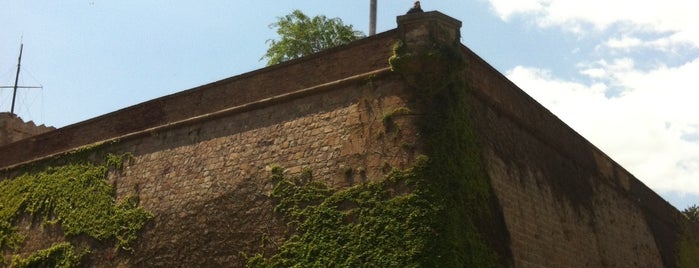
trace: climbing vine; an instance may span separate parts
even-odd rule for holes
[[[288,238],[275,255],[267,257],[259,253],[248,260],[248,266],[253,267],[365,267],[368,263],[375,267],[422,267],[425,261],[429,238],[434,235],[434,217],[439,209],[428,202],[422,193],[419,179],[428,162],[426,158],[420,158],[413,168],[404,171],[394,170],[381,181],[365,183],[341,190],[328,189],[325,184],[313,181],[310,170],[306,170],[303,174],[290,178],[284,177],[282,167],[272,168],[272,175],[275,185],[272,196],[277,203],[275,210],[295,229],[295,233]]]
[[[394,55],[390,60],[393,71],[402,74],[415,92],[418,109],[428,114],[416,122],[420,133],[424,133],[423,140],[430,163],[426,168],[423,180],[430,183],[424,184],[430,194],[426,198],[436,206],[444,208],[438,212],[436,217],[440,220],[435,227],[436,235],[432,237],[429,256],[433,256],[425,266],[430,267],[494,267],[507,266],[511,261],[508,245],[495,241],[494,237],[502,237],[506,230],[490,184],[490,180],[482,162],[480,148],[470,120],[466,93],[469,89],[464,75],[466,64],[458,48],[443,44],[435,44],[425,52],[407,52],[404,43],[398,42],[394,47]]]
[[[279,252],[271,256],[255,255],[248,259],[249,267],[497,267],[510,265],[512,260],[506,242],[493,242],[489,232],[501,237],[506,230],[482,162],[477,139],[470,124],[465,92],[469,88],[463,77],[465,62],[456,48],[437,44],[425,53],[408,53],[403,42],[394,45],[394,55],[389,60],[393,71],[402,74],[415,91],[417,107],[402,107],[383,117],[385,128],[394,127],[393,116],[416,110],[426,114],[416,121],[427,155],[420,157],[412,168],[404,171],[393,171],[383,179],[340,190],[330,189],[321,183],[313,181],[310,171],[290,179],[286,178],[278,166],[271,171],[275,186],[272,196],[278,204],[275,209],[293,228],[292,235],[278,248]]]
[[[699,265],[699,239],[690,236],[685,233],[680,238],[678,245],[677,260],[677,266],[681,268],[698,267]]]
[[[676,256],[677,266],[681,268],[688,267],[699,267],[699,208],[695,205],[682,211],[684,218],[678,220],[677,224],[681,229],[678,239]]]
[[[120,202],[114,200],[114,189],[106,182],[108,171],[122,169],[124,159],[130,159],[130,155],[115,156],[109,155],[104,164],[98,165],[87,162],[80,162],[54,167],[49,167],[40,172],[28,173],[13,179],[5,179],[0,182],[0,220],[0,250],[18,250],[25,238],[17,229],[16,223],[25,215],[34,223],[60,226],[66,238],[83,235],[99,240],[115,239],[117,247],[123,250],[131,250],[131,244],[137,239],[137,233],[153,216],[137,204],[139,199],[135,196],[129,197]],[[68,256],[55,256],[65,253],[75,255],[75,250],[71,243],[63,243],[32,255],[25,260],[18,257],[17,265],[24,263],[35,263],[43,258],[37,256],[51,256],[51,260],[64,257],[66,261],[75,259]]]
[[[69,243],[66,242],[62,243],[56,244],[49,248],[37,251],[25,258],[22,258],[18,256],[13,257],[10,267],[58,267],[65,268],[78,266],[83,255],[89,253],[89,251],[85,251],[79,253],[75,251],[75,247]]]

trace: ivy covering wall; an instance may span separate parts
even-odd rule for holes
[[[81,235],[106,243],[114,243],[115,249],[129,251],[137,238],[137,234],[153,216],[138,205],[138,196],[130,196],[119,202],[115,202],[114,189],[106,180],[108,172],[121,170],[124,161],[130,159],[129,155],[116,156],[110,154],[102,164],[95,164],[85,161],[77,161],[67,164],[27,173],[15,178],[3,178],[0,182],[0,242],[0,248],[5,254],[20,251],[26,237],[19,229],[20,222],[28,220],[30,225],[38,225],[40,229],[49,226],[56,226],[61,230],[65,240],[45,249],[37,251],[25,257],[14,255],[9,263],[9,267],[73,267],[79,264],[83,256],[90,253],[90,247],[75,246],[70,239]],[[7,265],[9,261],[2,257],[0,263]]]
[[[275,167],[272,171],[275,186],[272,196],[278,203],[275,211],[281,215],[295,231],[279,249],[279,253],[268,257],[258,254],[249,259],[248,266],[253,267],[365,267],[369,264],[374,267],[417,267],[424,261],[429,243],[428,239],[436,232],[432,227],[433,215],[438,208],[431,205],[418,190],[408,192],[408,189],[419,189],[419,174],[424,171],[427,159],[422,159],[411,169],[404,171],[394,170],[382,181],[365,183],[339,191],[330,189],[322,183],[313,181],[310,169],[301,175],[290,178],[284,177],[282,167]]]
[[[691,219],[687,221],[679,223],[678,225],[683,226],[682,231],[679,235],[677,248],[677,267],[682,268],[699,267],[699,221],[692,221]]]
[[[394,49],[395,55],[389,60],[395,72],[402,74],[415,91],[416,107],[407,107],[405,111],[421,111],[417,124],[426,154],[418,158],[412,168],[405,170],[394,170],[382,179],[341,190],[333,189],[313,180],[310,169],[301,175],[290,178],[285,177],[280,167],[272,168],[272,178],[276,184],[272,196],[277,203],[275,211],[285,219],[293,231],[275,255],[265,256],[261,253],[249,258],[249,267],[499,267],[511,264],[511,254],[507,245],[494,243],[484,230],[489,229],[500,237],[507,236],[499,207],[490,187],[488,176],[483,166],[478,144],[470,125],[465,95],[467,87],[463,74],[465,64],[456,48],[437,45],[430,51],[423,53],[408,53],[403,44],[399,42]]]

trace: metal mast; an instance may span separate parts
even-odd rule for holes
[[[23,49],[23,43],[21,43],[19,56],[18,59],[17,69],[16,74],[14,86],[0,86],[0,90],[2,88],[13,88],[13,93],[11,107],[10,114],[14,114],[15,105],[17,92],[17,89],[22,88],[44,88],[41,86],[18,86],[18,82],[20,73],[21,65],[21,61]]]
[[[20,75],[21,60],[23,48],[23,43],[21,43],[20,50],[17,67],[16,76],[14,85],[13,90],[13,96],[12,101],[10,114],[14,114],[15,103],[18,85],[19,73]]]
[[[369,36],[375,35],[376,33],[376,28],[377,4],[377,0],[370,0],[370,17]]]

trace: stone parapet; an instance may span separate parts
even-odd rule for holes
[[[50,131],[55,129],[55,128],[42,125],[36,125],[33,121],[25,122],[15,114],[3,112],[5,113],[0,113],[0,146],[1,146],[33,136]]]
[[[458,47],[460,39],[460,30],[462,22],[437,11],[418,13],[409,14],[397,17],[398,31],[399,38],[404,42],[408,51],[422,52],[430,50],[434,43],[449,44]]]

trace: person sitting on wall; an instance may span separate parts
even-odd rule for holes
[[[422,13],[423,12],[422,8],[421,10],[420,1],[416,1],[415,0],[414,5],[406,14],[418,13]]]

